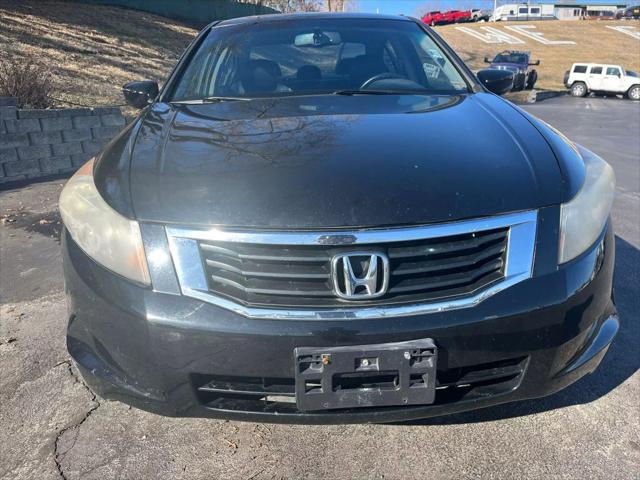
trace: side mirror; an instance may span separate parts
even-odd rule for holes
[[[540,65],[540,60],[537,60],[537,61],[529,63],[530,66],[536,66]]]
[[[498,95],[501,95],[512,90],[514,81],[514,76],[512,72],[506,70],[488,69],[478,71],[477,76],[481,83],[490,91]]]
[[[487,57],[485,55],[484,60],[484,62],[487,63],[491,63],[491,60]]]
[[[136,81],[125,84],[122,88],[123,93],[126,103],[136,108],[143,108],[156,98],[159,92],[159,88],[157,82],[148,80],[143,81]]]

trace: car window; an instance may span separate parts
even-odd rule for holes
[[[575,73],[586,73],[587,71],[587,66],[583,65],[575,65],[573,71]]]
[[[427,93],[456,93],[467,91],[467,84],[453,64],[426,32],[413,22],[395,20],[382,22],[372,20],[344,19],[308,19],[292,21],[273,21],[261,23],[214,27],[198,49],[178,80],[173,95],[173,101],[195,100],[213,96],[247,97],[322,94],[327,94],[342,90],[359,89],[373,78],[370,88],[375,88],[376,77],[385,78],[384,88]]]
[[[533,14],[539,14],[540,12],[540,8],[536,7],[534,7],[530,9],[530,12]]]
[[[301,65],[307,65],[304,58],[306,54],[305,49],[291,44],[280,44],[278,45],[253,45],[248,49],[249,55],[249,62],[254,60],[264,62],[277,63],[272,66],[272,70],[277,78],[283,78],[292,77],[296,75]],[[332,75],[335,71],[338,59],[339,49],[339,45],[328,45],[320,51],[315,52],[314,59],[312,66],[319,69],[322,76]]]
[[[606,71],[606,75],[611,75],[616,76],[620,75],[620,71],[618,68],[614,67],[608,67]]]
[[[526,54],[522,53],[508,52],[497,54],[493,61],[493,62],[498,63],[512,63],[521,64],[528,63],[528,58]]]
[[[597,75],[602,74],[603,68],[601,67],[591,67],[590,72],[590,74],[595,75]]]
[[[524,14],[528,13],[528,9],[525,7],[523,8],[519,8],[519,13],[524,13]]]

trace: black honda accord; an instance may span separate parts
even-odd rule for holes
[[[69,308],[67,346],[88,384],[100,395],[166,415],[214,417],[254,421],[319,423],[388,422],[433,416],[548,395],[571,384],[597,367],[619,328],[612,290],[614,239],[609,218],[616,180],[607,162],[496,95],[512,88],[511,73],[487,69],[474,75],[436,33],[411,18],[386,16],[310,14],[244,18],[212,23],[195,38],[160,91],[153,81],[131,82],[123,88],[128,102],[142,109],[139,116],[70,179],[61,195],[64,265]]]

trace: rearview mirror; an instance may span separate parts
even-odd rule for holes
[[[295,46],[300,47],[320,47],[330,45],[336,45],[341,43],[341,37],[338,32],[322,31],[317,31],[312,33],[307,33],[296,35],[294,42]]]
[[[540,65],[540,60],[537,60],[537,61],[529,63],[530,66],[536,66]]]
[[[481,83],[490,91],[498,95],[501,95],[508,92],[513,88],[514,76],[512,72],[505,70],[489,69],[491,68],[481,70],[476,74]]]
[[[485,55],[484,60],[484,62],[487,63],[491,63],[491,60],[487,57]]]
[[[123,93],[126,103],[136,108],[143,108],[156,98],[159,92],[159,88],[157,82],[148,80],[143,81],[135,81],[125,84],[122,88]]]

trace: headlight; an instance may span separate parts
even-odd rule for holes
[[[151,285],[139,225],[136,221],[123,217],[109,206],[100,195],[94,183],[93,172],[93,158],[77,171],[64,187],[59,200],[60,212],[66,228],[73,239],[84,252],[106,268],[127,278],[146,285]]]
[[[615,177],[612,167],[599,157],[591,152],[581,148],[581,152],[585,165],[585,178],[584,183],[577,195],[570,201],[561,206],[560,225],[559,263],[565,263],[577,257],[592,245],[593,245],[602,232],[608,218],[614,198],[615,186]]]

